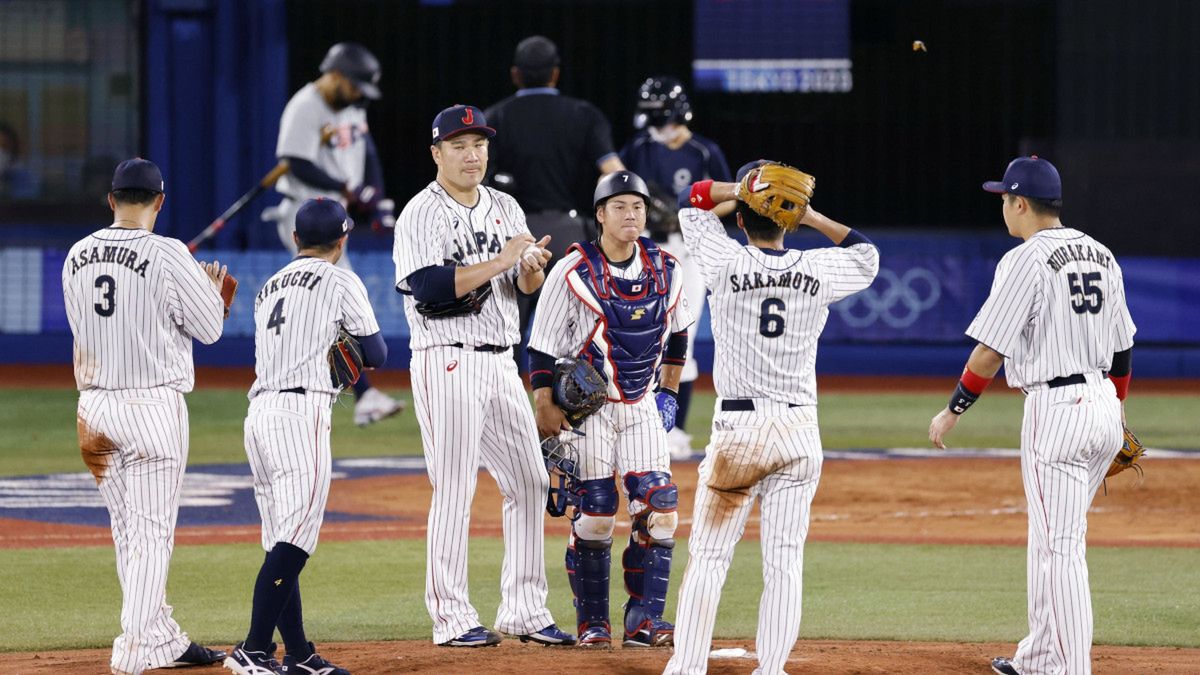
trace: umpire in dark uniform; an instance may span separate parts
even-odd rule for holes
[[[529,228],[536,240],[547,234],[552,237],[548,247],[553,256],[546,271],[561,258],[572,243],[594,237],[590,215],[591,196],[599,176],[624,169],[612,141],[611,124],[595,106],[585,101],[561,94],[557,88],[560,60],[556,44],[545,36],[531,36],[521,41],[516,48],[510,73],[518,92],[486,109],[485,117],[498,133],[490,142],[488,172],[491,185],[512,194],[526,213]],[[521,297],[521,325],[523,334],[536,299]]]

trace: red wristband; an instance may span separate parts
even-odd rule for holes
[[[1110,375],[1110,379],[1113,383],[1116,390],[1117,399],[1124,401],[1127,396],[1132,373],[1131,372],[1119,377]]]
[[[697,182],[692,185],[689,197],[689,203],[692,207],[710,211],[717,204],[712,200],[710,192],[714,181],[711,179],[701,181]]]
[[[977,395],[982,393],[991,382],[993,378],[985,378],[971,371],[965,367],[961,377],[962,385],[970,392]]]

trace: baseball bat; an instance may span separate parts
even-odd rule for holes
[[[280,177],[288,171],[289,167],[287,160],[280,160],[277,165],[260,180],[258,184],[244,194],[202,231],[187,244],[189,251],[194,253],[202,243],[212,237],[223,228],[227,221],[263,192],[274,185]]]

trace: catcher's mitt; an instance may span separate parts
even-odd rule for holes
[[[363,367],[364,357],[362,348],[358,340],[343,328],[339,328],[339,333],[328,353],[328,359],[332,384],[340,391],[353,385],[360,377]]]
[[[589,416],[601,408],[607,400],[607,382],[589,361],[573,358],[563,358],[556,362],[552,387],[554,403],[564,412],[569,423],[576,428]]]
[[[755,212],[770,219],[786,231],[793,231],[799,227],[815,188],[815,177],[786,165],[775,163],[767,163],[748,172],[739,183],[736,192],[737,198],[745,203]]]
[[[232,274],[226,274],[223,280],[220,295],[224,304],[224,317],[229,318],[231,307],[235,299],[238,287],[238,281],[234,278]]]
[[[1123,446],[1112,462],[1106,474],[1105,478],[1111,477],[1131,468],[1135,470],[1139,475],[1143,472],[1138,462],[1145,452],[1145,448],[1139,439],[1125,426]]]
[[[541,448],[547,470],[551,475],[551,485],[548,493],[546,508],[551,517],[559,517],[566,515],[568,507],[572,504],[572,495],[575,483],[579,482],[578,467],[578,452],[572,444],[564,441],[558,436],[552,436],[541,440]]]
[[[435,303],[416,302],[416,310],[423,316],[433,319],[451,318],[461,316],[479,314],[485,301],[491,296],[493,291],[490,280],[459,298],[452,300]]]

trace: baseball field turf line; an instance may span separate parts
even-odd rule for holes
[[[1025,548],[816,543],[807,546],[801,638],[1014,642],[1025,632]],[[424,606],[424,542],[420,540],[322,543],[303,574],[306,628],[316,642],[393,639],[428,639],[430,622]],[[0,650],[11,651],[106,646],[117,632],[120,600],[111,548],[0,550]],[[1190,589],[1200,587],[1200,549],[1093,548],[1088,550],[1096,620],[1095,641],[1101,644],[1200,647],[1200,603]],[[243,638],[249,620],[251,587],[263,552],[255,545],[179,546],[172,568],[168,597],[182,626],[196,641],[227,646]],[[716,636],[730,638],[753,636],[762,584],[758,542],[740,543],[717,617]],[[485,622],[493,620],[499,599],[500,539],[476,538],[471,540],[471,596]],[[573,624],[569,592],[562,566],[562,541],[549,541],[546,562],[551,575],[550,608],[560,625]],[[686,551],[680,546],[666,616],[674,616],[675,595],[686,561]],[[621,583],[619,567],[613,567],[613,625],[620,621]]]
[[[75,432],[75,389],[0,389],[0,427],[6,430],[0,438],[0,476],[83,471]],[[822,393],[819,412],[823,444],[828,449],[853,448],[928,447],[927,431],[930,418],[946,403],[947,394]],[[238,463],[247,461],[243,447],[243,423],[248,403],[243,394],[229,390],[199,390],[187,395],[191,425],[190,464]],[[367,428],[354,427],[352,405],[348,403],[335,406],[332,441],[335,457],[364,457],[421,454],[419,429],[411,410]],[[1198,442],[1194,427],[1200,416],[1200,397],[1133,395],[1127,403],[1127,418],[1144,443],[1152,447],[1195,449]],[[1011,395],[984,396],[949,437],[951,447],[1018,447],[1022,397]],[[700,448],[707,442],[715,397],[708,392],[695,395],[687,428],[693,433],[693,447]],[[407,390],[395,394],[411,400]]]

